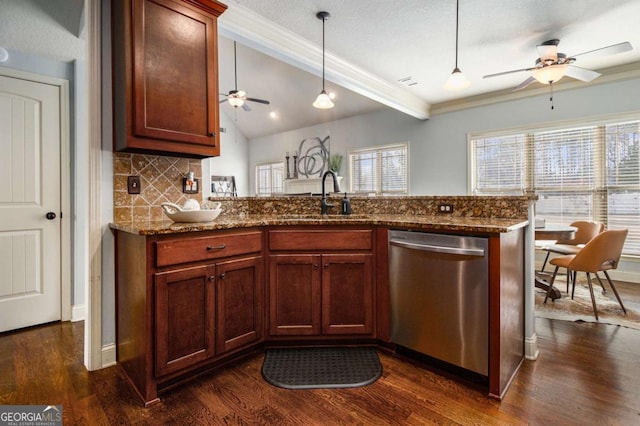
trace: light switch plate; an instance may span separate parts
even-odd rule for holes
[[[130,194],[140,194],[141,190],[140,176],[128,176],[127,183],[127,187],[129,195]]]

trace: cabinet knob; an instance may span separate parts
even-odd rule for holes
[[[226,278],[225,277],[225,273],[221,273],[223,274],[220,274],[219,278],[222,279]]]
[[[213,276],[211,276],[207,279],[209,279],[209,281],[215,281],[215,276],[211,275]]]
[[[313,266],[313,270],[317,270],[319,269],[319,265],[318,264],[314,264]]]
[[[213,137],[217,136],[216,135],[216,133],[214,132],[210,132],[208,136]]]
[[[329,264],[327,263],[328,264],[324,264],[324,269],[329,269]]]
[[[46,219],[51,220],[55,219],[57,217],[55,212],[49,212],[45,214]]]

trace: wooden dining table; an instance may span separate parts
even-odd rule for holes
[[[535,228],[535,240],[551,240],[570,239],[574,238],[577,229],[571,226],[547,224],[543,227]],[[546,281],[536,271],[535,282],[535,287],[543,290],[548,291],[550,284]],[[560,291],[553,287],[549,296],[552,300],[559,299],[561,295]]]

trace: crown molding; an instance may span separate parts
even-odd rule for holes
[[[465,109],[478,107],[536,96],[545,95],[549,93],[549,88],[545,85],[535,85],[520,91],[514,92],[510,89],[492,92],[470,97],[463,98],[432,105],[430,112],[433,115],[442,114]],[[598,70],[602,75],[591,82],[583,82],[573,79],[564,79],[553,85],[554,93],[597,85],[605,84],[618,81],[640,78],[640,62],[632,63]]]
[[[317,76],[322,76],[322,48],[287,29],[240,5],[233,1],[227,1],[228,9],[218,20],[219,34],[238,41],[259,51]],[[396,110],[422,120],[429,118],[431,105],[415,95],[381,79],[362,69],[328,52],[325,52],[325,79]]]

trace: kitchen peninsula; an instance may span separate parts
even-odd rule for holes
[[[502,397],[524,358],[524,298],[525,232],[531,198],[525,197],[352,197],[353,215],[319,215],[319,197],[261,197],[217,198],[222,204],[223,213],[211,223],[179,224],[170,221],[120,222],[111,225],[116,235],[118,363],[146,405],[158,401],[158,391],[203,371],[220,366],[237,357],[251,355],[269,345],[374,344],[393,350],[395,346],[389,336],[388,230],[397,229],[482,237],[488,239],[488,321],[488,394],[496,398]],[[438,206],[445,203],[452,207],[452,214],[437,214]]]

